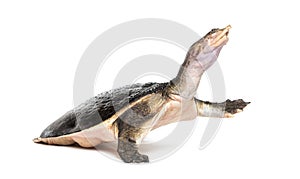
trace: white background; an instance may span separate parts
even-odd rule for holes
[[[300,144],[299,139],[300,135],[299,108],[299,35],[299,10],[296,1],[223,1],[183,1],[179,3],[172,1],[112,1],[108,2],[86,1],[80,3],[76,1],[52,1],[47,3],[39,1],[0,1],[0,74],[1,87],[0,100],[1,110],[0,151],[1,178],[118,178],[122,177],[141,178],[170,177],[201,178],[299,178]],[[212,28],[231,24],[233,28],[230,34],[230,40],[218,59],[224,74],[227,95],[229,99],[242,98],[253,103],[233,119],[223,121],[221,128],[213,142],[203,150],[198,149],[203,129],[207,119],[201,118],[191,138],[178,152],[163,160],[147,165],[129,165],[111,160],[94,150],[81,150],[76,148],[39,145],[32,143],[31,139],[39,135],[46,126],[62,114],[73,107],[73,80],[77,65],[83,52],[96,37],[109,28],[126,21],[151,17],[169,19],[185,25],[203,35]],[[202,98],[209,99],[205,94],[198,92]]]

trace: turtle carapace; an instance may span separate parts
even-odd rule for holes
[[[51,124],[41,133],[40,137],[34,139],[34,142],[58,145],[71,145],[76,143],[83,147],[93,147],[104,142],[118,141],[118,146],[117,151],[120,157],[125,162],[132,163],[149,162],[148,156],[139,153],[138,147],[144,137],[152,130],[165,125],[175,122],[194,119],[198,116],[226,118],[231,117],[236,113],[241,111],[248,103],[241,100],[226,100],[225,102],[217,103],[202,101],[194,97],[196,93],[201,77],[205,71],[216,61],[221,50],[228,40],[228,35],[231,25],[221,29],[213,29],[206,35],[191,46],[182,65],[181,66],[177,75],[174,79],[166,83],[156,83],[136,84],[130,85],[104,92],[88,100],[82,104],[69,111],[57,120]]]

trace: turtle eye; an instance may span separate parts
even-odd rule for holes
[[[211,30],[211,33],[214,33],[218,31],[220,29],[217,28],[215,28]]]

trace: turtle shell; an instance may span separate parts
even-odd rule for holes
[[[108,119],[112,116],[118,111],[133,102],[149,94],[162,92],[166,87],[169,83],[147,83],[143,84],[137,84],[129,85],[119,88],[114,89],[106,92],[101,93],[96,96],[91,98],[73,109],[69,111],[57,120],[51,124],[42,132],[40,136],[41,138],[56,137],[74,133],[90,128],[99,124]]]

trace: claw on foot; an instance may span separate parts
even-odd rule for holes
[[[137,152],[133,154],[131,154],[129,155],[125,153],[121,153],[121,155],[120,156],[122,160],[126,163],[148,163],[149,161],[149,159],[147,155],[145,155],[141,154]]]
[[[225,112],[225,117],[233,117],[233,115],[237,113],[242,112],[245,107],[249,104],[250,104],[250,102],[246,102],[243,100],[242,99],[234,100],[233,101],[228,99],[229,100],[226,100],[225,110],[226,114]]]

